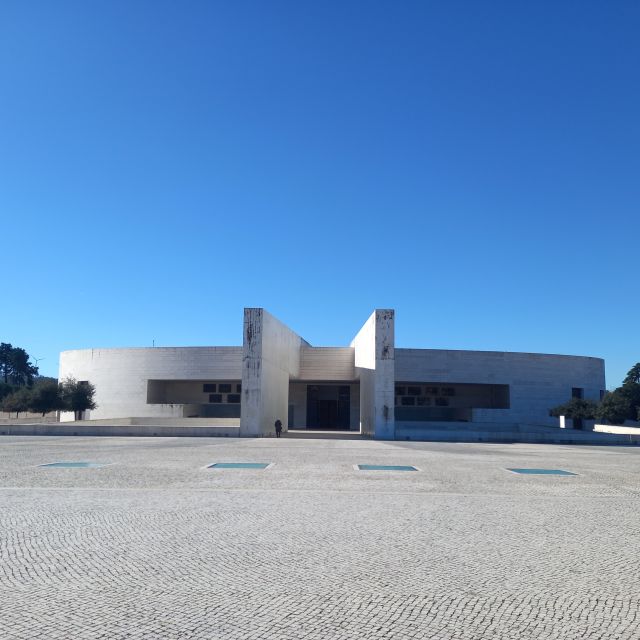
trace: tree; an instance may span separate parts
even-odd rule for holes
[[[563,415],[575,421],[574,426],[579,425],[582,420],[590,420],[595,418],[596,412],[598,406],[596,402],[579,398],[573,398],[567,402],[554,408],[550,412],[552,416],[558,417]]]
[[[634,415],[632,411],[632,406],[628,397],[621,393],[619,388],[614,391],[606,393],[603,399],[597,409],[596,414],[596,419],[609,424],[622,424],[630,416]]]
[[[640,363],[636,363],[629,371],[623,382],[622,386],[615,390],[628,400],[629,404],[629,411],[626,418],[632,420],[637,419],[640,414]]]
[[[87,381],[76,381],[74,378],[70,377],[60,382],[60,392],[64,408],[66,410],[74,412],[74,419],[79,419],[79,414],[87,410],[95,409],[97,406],[94,400],[95,390],[95,386]]]
[[[629,371],[623,382],[623,385],[630,384],[640,384],[640,362],[634,365]]]
[[[9,385],[9,376],[11,372],[11,356],[13,348],[11,344],[7,343],[0,343],[0,374],[4,383]]]
[[[38,373],[38,368],[31,364],[29,355],[23,348],[15,347],[8,343],[0,343],[0,375],[4,384],[12,384],[16,386],[31,386],[35,377]]]
[[[32,389],[29,398],[28,409],[34,412],[42,413],[43,418],[46,413],[64,408],[64,403],[57,382],[48,380],[41,382],[37,382]]]
[[[29,355],[24,349],[17,347],[12,349],[11,360],[12,373],[11,377],[12,381],[16,386],[32,386],[34,377],[38,375],[38,368],[31,364]]]
[[[11,385],[0,381],[0,402],[5,397],[9,395],[15,391],[14,387]]]
[[[10,413],[14,411],[16,412],[16,418],[18,418],[20,412],[24,412],[28,410],[30,399],[30,390],[26,388],[22,388],[5,397],[2,402],[2,410]]]
[[[627,417],[628,419],[635,420],[638,409],[640,409],[640,384],[632,383],[627,383],[615,390],[628,400],[630,407],[629,415]]]

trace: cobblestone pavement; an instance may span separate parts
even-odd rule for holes
[[[80,638],[379,639],[640,639],[640,572],[638,558],[640,531],[640,450],[629,448],[376,442],[353,440],[1,437],[0,454],[0,638]],[[573,477],[520,476],[505,470],[510,467],[555,467],[578,473]],[[207,470],[205,465],[220,461],[274,462],[267,470]],[[36,465],[65,460],[111,463],[100,469],[47,469]],[[354,463],[416,465],[417,472],[355,471]]]

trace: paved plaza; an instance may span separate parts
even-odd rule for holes
[[[640,516],[640,450],[632,448],[389,442],[361,440],[33,437],[1,437],[0,450],[0,638],[288,639],[425,638],[589,639],[640,639]],[[572,471],[576,476],[516,475],[508,468],[548,468]],[[267,469],[206,469],[214,462],[272,462]],[[103,468],[66,469],[37,466],[62,460],[107,463]],[[358,471],[357,464],[414,465],[418,471]]]

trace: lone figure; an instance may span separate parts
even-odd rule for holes
[[[280,438],[282,430],[282,423],[278,418],[275,422],[275,426],[276,438]]]

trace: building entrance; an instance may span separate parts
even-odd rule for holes
[[[307,418],[306,422],[307,428],[320,429],[350,429],[350,385],[307,385]]]

